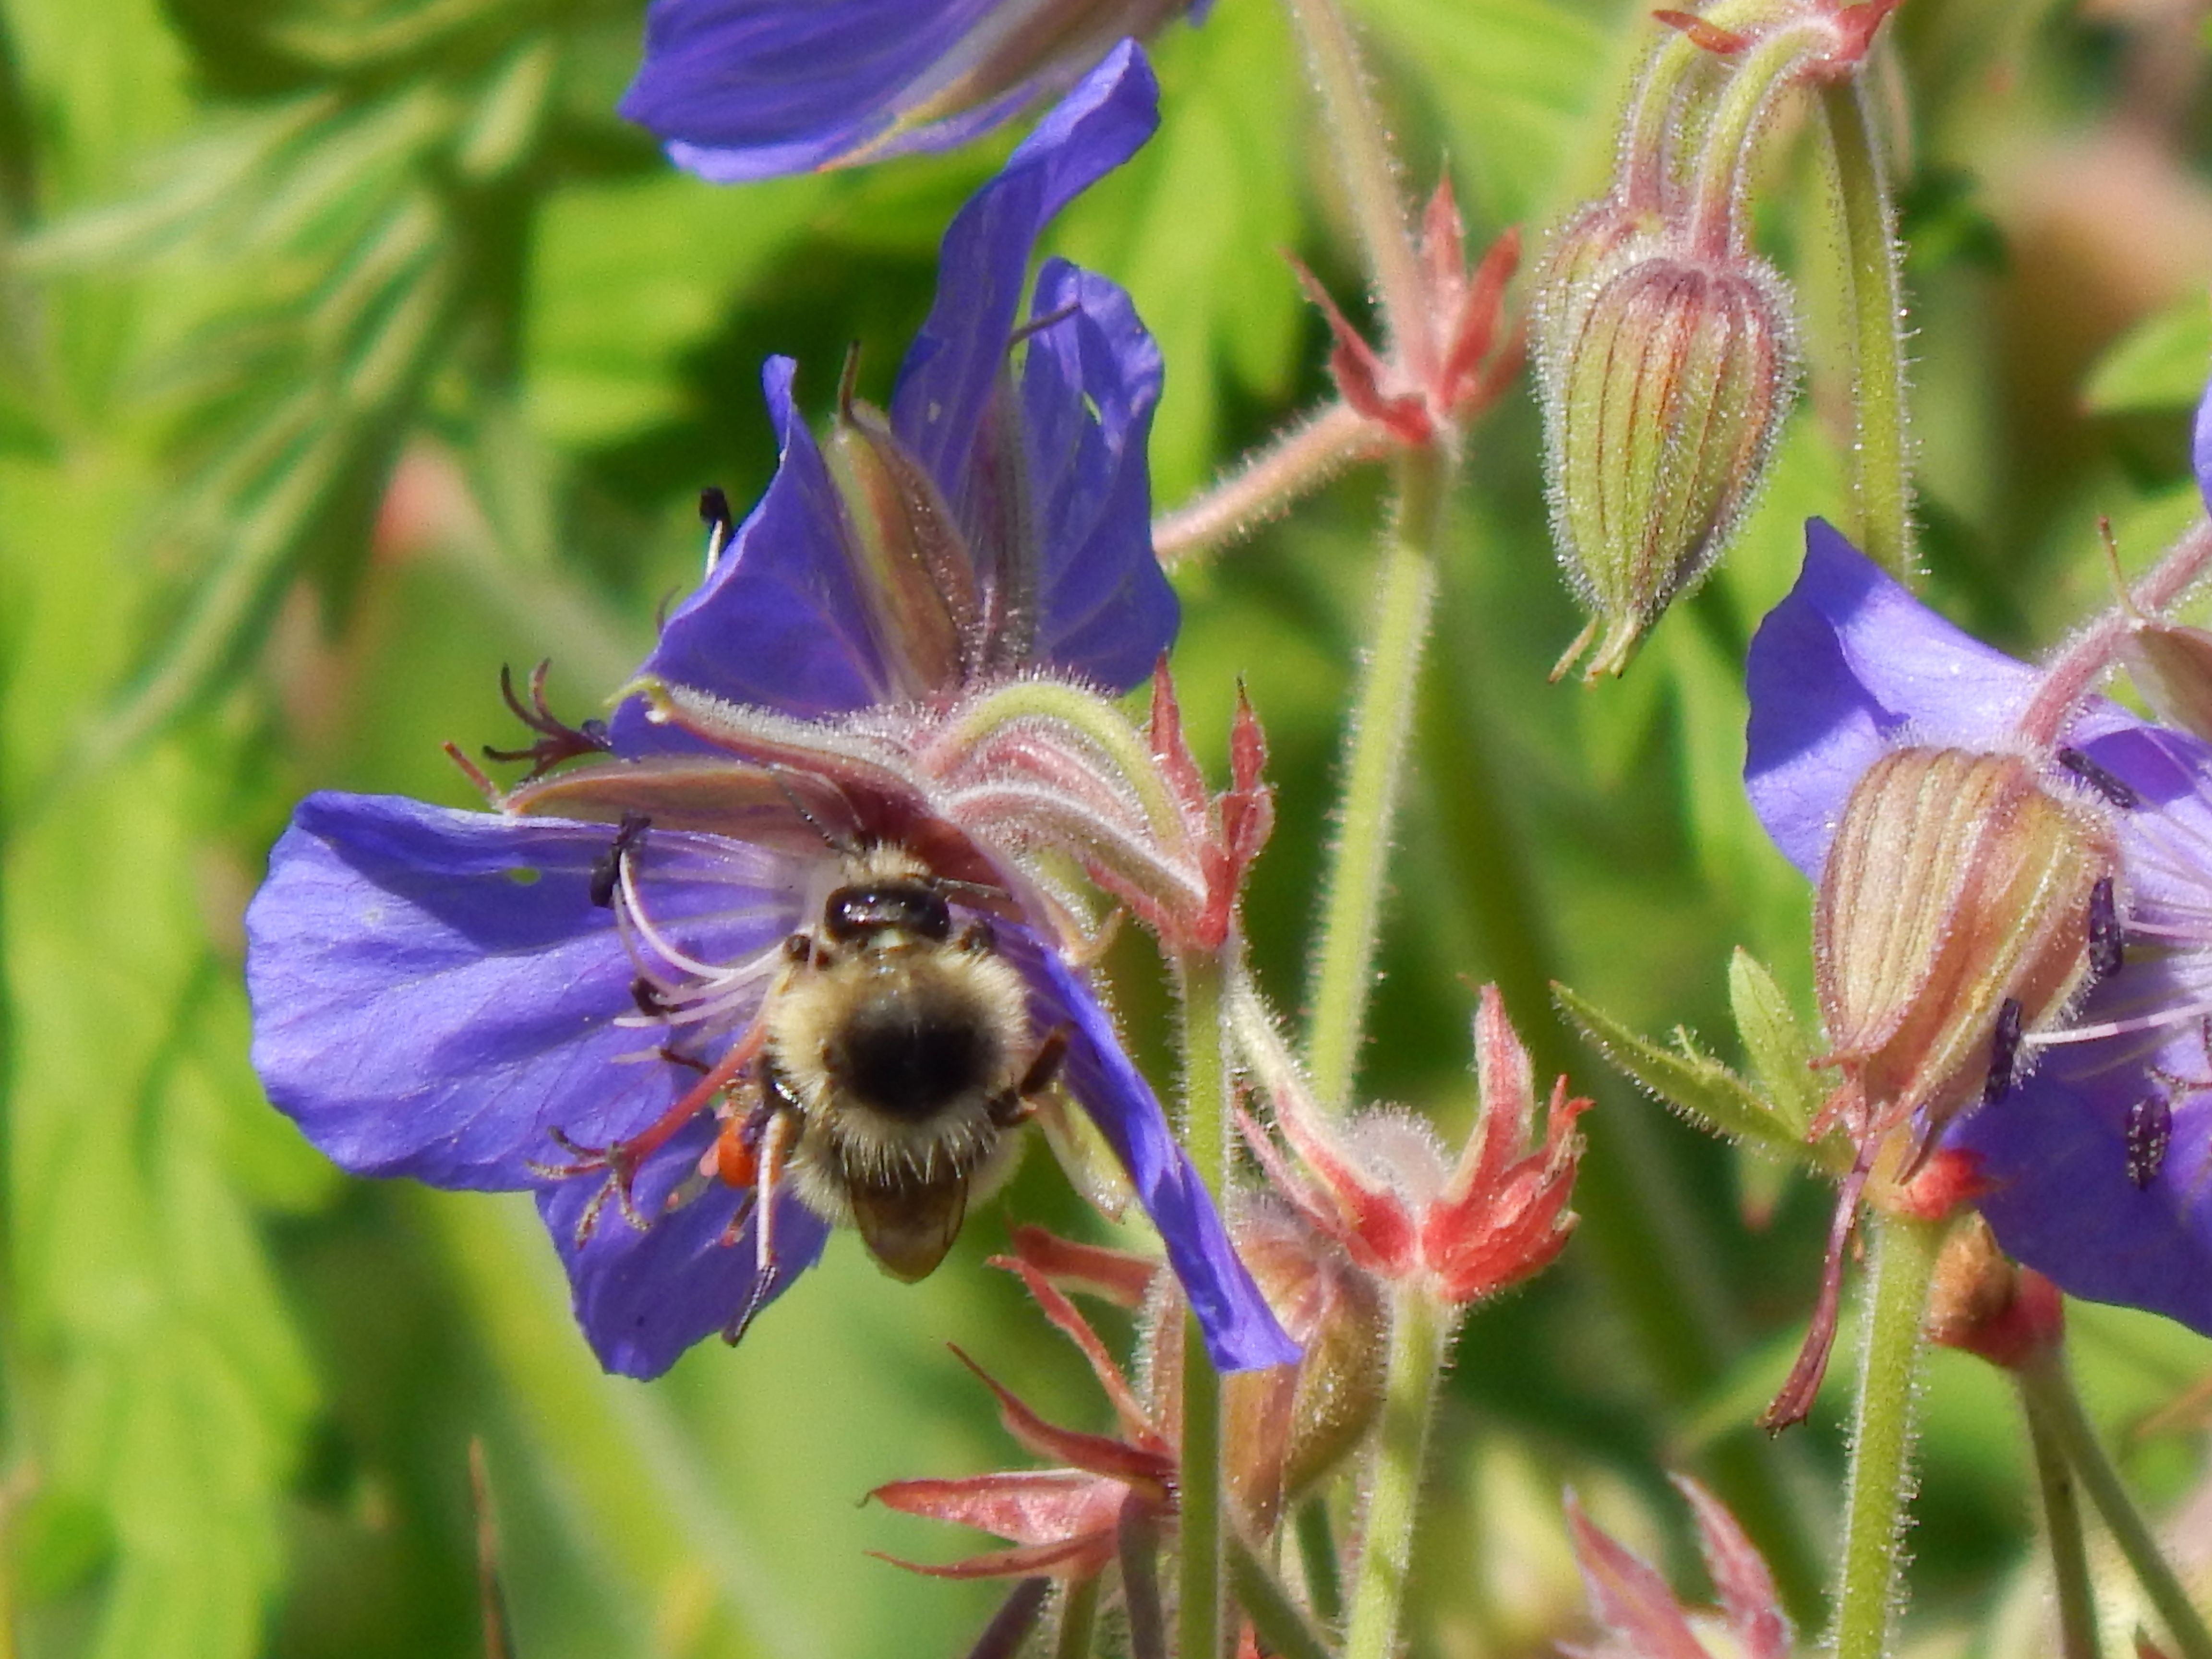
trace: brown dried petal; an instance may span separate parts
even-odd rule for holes
[[[1932,1130],[1979,1094],[1991,1065],[1993,1029],[2008,999],[2020,1003],[2023,1030],[2047,1024],[2084,981],[2090,892],[2116,866],[2111,835],[2100,821],[2048,790],[2021,757],[1915,747],[1888,754],[1867,770],[1847,803],[1822,876],[1814,925],[1819,992],[1832,1047],[1826,1063],[1841,1066],[1858,1086],[1866,1114],[1859,1132],[1877,1134],[1923,1109]]]

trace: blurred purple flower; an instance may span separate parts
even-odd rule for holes
[[[2212,1011],[2212,750],[2193,737],[2142,721],[2101,698],[2079,707],[2048,761],[2054,781],[2074,774],[2086,799],[2100,799],[2117,829],[2124,965],[2096,984],[2063,1030],[2026,1040],[2034,1068],[1944,1130],[1942,1145],[1974,1161],[1978,1205],[2007,1252],[2079,1297],[2153,1310],[2212,1334],[2212,1070],[2204,1019]],[[1814,520],[1798,584],[1763,623],[1750,649],[1747,791],[1765,828],[1787,857],[1816,883],[1840,811],[1860,775],[1881,756],[1905,744],[2016,753],[2016,725],[2041,681],[2038,671],[1978,642],[1925,608],[1866,561],[1831,526]]]
[[[1145,38],[1182,13],[1201,18],[1212,0],[655,0],[647,15],[643,66],[619,106],[621,113],[660,137],[676,164],[715,183],[740,182],[958,145],[1071,86],[1124,38]]]
[[[785,447],[778,477],[696,593],[671,617],[640,678],[659,714],[632,697],[607,727],[567,728],[535,708],[538,768],[489,816],[389,798],[320,793],[301,803],[247,916],[255,1063],[272,1100],[342,1167],[458,1188],[532,1191],[572,1279],[578,1320],[608,1370],[651,1377],[708,1333],[736,1330],[820,1255],[828,1225],[782,1187],[769,1209],[775,1248],[762,1253],[749,1190],[715,1176],[731,1144],[715,1108],[752,1074],[763,1000],[847,866],[824,832],[910,847],[940,876],[963,918],[988,908],[1000,955],[1021,977],[1033,1032],[1066,1037],[1061,1079],[1119,1155],[1224,1369],[1295,1358],[1098,1000],[1065,958],[1062,915],[993,828],[982,796],[1026,782],[1004,746],[963,752],[946,726],[979,696],[1039,667],[1118,691],[1139,679],[1174,635],[1175,600],[1150,553],[1145,438],[1159,378],[1158,355],[1119,289],[1056,263],[1039,277],[1019,386],[1006,368],[1030,247],[1068,198],[1133,152],[1153,126],[1155,89],[1140,53],[1124,47],[1073,94],[957,217],[946,240],[939,301],[901,375],[890,428],[942,497],[957,532],[939,547],[969,563],[940,574],[973,609],[933,680],[903,651],[896,598],[790,400],[791,364],[771,363],[765,378]]]

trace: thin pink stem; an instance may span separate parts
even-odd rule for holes
[[[2031,744],[2045,747],[2057,742],[2080,704],[2106,672],[2136,618],[2125,603],[2111,610],[2080,634],[2053,661],[2017,726],[2018,733]],[[2212,569],[2212,522],[2202,522],[2187,532],[2132,591],[2133,612],[2156,616]]]
[[[1388,433],[1348,405],[1339,402],[1317,411],[1247,459],[1241,465],[1201,494],[1157,519],[1152,526],[1156,552],[1163,565],[1171,566],[1247,536],[1354,463],[1382,458],[1395,446]]]

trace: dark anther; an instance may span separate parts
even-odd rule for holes
[[[811,936],[804,933],[794,933],[785,939],[783,946],[784,955],[794,964],[803,966],[809,964],[812,959],[814,945]]]
[[[650,825],[650,818],[641,814],[625,812],[611,846],[595,862],[590,875],[588,893],[593,905],[611,909],[621,876],[623,860],[634,851]]]
[[[629,988],[633,1001],[641,1013],[651,1018],[660,1018],[670,1012],[673,1006],[665,1000],[657,985],[643,975],[635,977]]]
[[[960,929],[956,943],[958,948],[967,955],[987,956],[996,954],[997,939],[995,931],[988,921],[980,917],[969,921]]]
[[[728,546],[734,533],[735,523],[730,503],[725,492],[720,487],[709,485],[701,490],[698,503],[699,516],[709,532],[708,558],[710,563],[718,559]]]
[[[1990,1060],[1982,1098],[1984,1105],[2000,1100],[2011,1088],[2021,1035],[2023,1012],[2018,999],[2005,998],[1997,1014],[1992,1038]]]
[[[2134,810],[2142,805],[2141,796],[2136,790],[2077,748],[2060,748],[2056,754],[2057,762],[2120,810]]]
[[[2171,1139],[2172,1118],[2170,1102],[2165,1094],[2155,1091],[2129,1107],[2124,1123],[2125,1166],[2130,1181],[2139,1190],[2147,1188],[2161,1167]]]
[[[705,1075],[710,1074],[713,1068],[706,1062],[696,1057],[682,1054],[668,1045],[662,1045],[656,1051],[660,1058],[670,1064]]]
[[[490,760],[505,763],[529,761],[532,766],[525,781],[533,781],[564,761],[588,754],[611,752],[612,744],[603,721],[588,720],[580,726],[570,726],[551,714],[545,699],[545,684],[550,660],[542,660],[531,673],[528,687],[530,702],[526,708],[515,690],[510,667],[503,665],[501,672],[501,693],[508,708],[527,729],[538,734],[538,740],[527,748],[510,750],[485,746],[482,752]]]
[[[2123,965],[2124,940],[2117,908],[2113,878],[2108,876],[2099,878],[2092,887],[2087,915],[2087,957],[2092,974],[2100,981],[2117,974]]]

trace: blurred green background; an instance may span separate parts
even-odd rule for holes
[[[1104,1425],[1080,1362],[983,1263],[1012,1214],[1090,1228],[1042,1156],[926,1285],[896,1286],[842,1241],[736,1353],[709,1344],[651,1387],[598,1374],[529,1204],[343,1179],[264,1103],[246,1064],[239,914],[294,800],[320,786],[474,802],[438,745],[511,740],[497,671],[550,657],[556,708],[588,712],[642,653],[657,607],[696,574],[702,484],[751,500],[774,462],[755,380],[764,353],[792,352],[818,411],[849,341],[878,398],[929,298],[944,222],[1012,143],[850,173],[719,191],[675,173],[611,111],[638,50],[635,0],[0,0],[0,1125],[8,1174],[0,1291],[0,1654],[143,1659],[481,1654],[466,1449],[484,1440],[521,1655],[901,1656],[964,1651],[996,1593],[910,1577],[864,1552],[947,1560],[982,1542],[856,1504],[878,1482],[1018,1462],[951,1340],[1062,1421]],[[1449,1385],[1415,1599],[1417,1653],[1547,1652],[1579,1602],[1556,1505],[1563,1481],[1696,1585],[1667,1468],[1697,1470],[1740,1509],[1814,1631],[1840,1467],[1834,1409],[1779,1446],[1747,1427],[1802,1330],[1828,1196],[1694,1134],[1604,1075],[1548,1009],[1555,977],[1647,1030],[1686,1022],[1725,1054],[1727,952],[1747,944],[1808,1003],[1803,885],[1765,846],[1740,797],[1742,647],[1794,573],[1802,517],[1842,508],[1817,155],[1778,143],[1760,240],[1799,280],[1813,372],[1765,501],[1722,577],[1670,618],[1624,681],[1590,691],[1543,678],[1577,621],[1552,565],[1531,403],[1518,392],[1474,433],[1462,478],[1406,817],[1365,1089],[1465,1126],[1472,987],[1496,979],[1547,1069],[1595,1093],[1577,1241],[1542,1282],[1470,1322]],[[2045,645],[2104,596],[2093,524],[2109,513],[2133,566],[2190,515],[2185,423],[2211,351],[2212,206],[2202,7],[2179,1],[1909,0],[1886,65],[1910,254],[1929,594],[1960,622],[2016,650]],[[1301,71],[1270,0],[1221,0],[1209,24],[1162,39],[1163,133],[1063,219],[1053,244],[1131,288],[1170,364],[1153,453],[1159,501],[1177,502],[1324,387],[1322,337],[1280,255],[1293,250],[1349,300],[1358,283]],[[1370,592],[1377,480],[1355,477],[1281,526],[1179,576],[1188,620],[1176,663],[1195,733],[1215,761],[1239,675],[1268,727],[1283,812],[1249,902],[1261,973],[1296,1008],[1346,693]],[[1597,184],[1647,15],[1613,0],[1353,0],[1415,185],[1449,167],[1480,240],[1515,222],[1534,235]],[[2017,1424],[1996,1381],[1949,1355],[1933,1369],[1914,1578],[1921,1634],[1990,1651],[2033,1533]],[[2152,1319],[2087,1309],[2073,1328],[2094,1409],[2126,1429],[2212,1368],[2205,1343]],[[1133,938],[1116,963],[1132,1038],[1165,1076],[1158,967]],[[2124,1440],[2128,1468],[2164,1500],[2197,1478],[2200,1437],[2185,1429]]]

